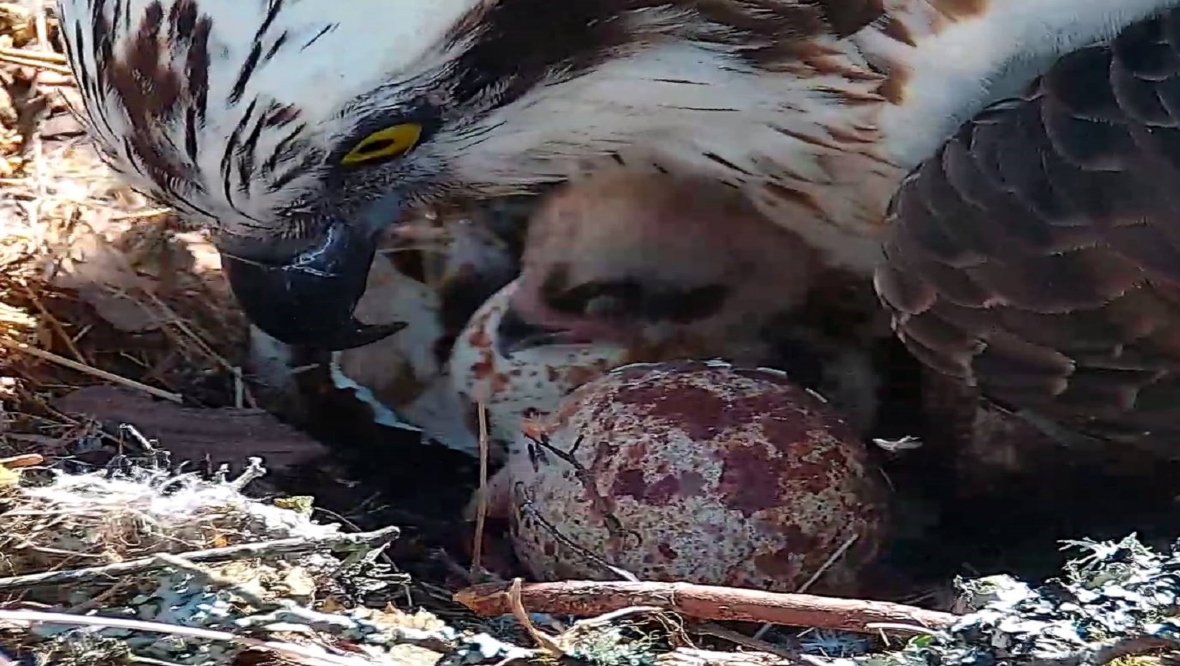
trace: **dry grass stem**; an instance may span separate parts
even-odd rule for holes
[[[38,349],[27,344],[0,338],[0,345],[12,350],[17,351],[99,378],[179,404],[183,403],[183,397],[177,393],[163,390],[66,358],[53,353]]]
[[[507,604],[512,614],[533,640],[543,649],[555,657],[562,657],[566,652],[559,646],[555,640],[536,627],[524,606],[521,595],[522,581],[519,577],[511,581],[509,588],[505,594]]]
[[[400,532],[394,526],[370,532],[336,534],[318,537],[300,537],[244,544],[179,553],[173,556],[189,562],[216,562],[278,554],[287,554],[314,551],[327,551],[343,548],[377,548],[395,539]],[[100,566],[23,575],[0,579],[0,592],[43,585],[76,584],[106,577],[122,576],[172,566],[168,558],[154,556]]]
[[[485,402],[479,401],[477,406],[479,435],[478,439],[479,455],[479,485],[477,491],[476,517],[470,573],[474,581],[482,568],[482,553],[489,499],[488,494],[489,454],[489,431],[486,406]]]
[[[854,534],[850,537],[828,557],[825,561],[800,587],[797,592],[801,594],[806,593],[834,564],[855,543],[859,536]],[[762,625],[753,636],[753,639],[760,641],[775,625],[771,623],[767,623]]]
[[[296,657],[309,666],[372,666],[372,662],[359,658],[329,654],[321,650],[297,644],[263,640],[237,635],[227,632],[127,619],[75,615],[27,610],[0,610],[0,621],[29,625],[33,624],[109,628],[120,628],[135,631],[160,633],[199,639],[233,643]]]

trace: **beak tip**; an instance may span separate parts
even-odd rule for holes
[[[499,357],[508,358],[530,347],[527,345],[523,345],[518,341],[508,340],[498,337],[494,343],[494,350]]]
[[[349,350],[369,345],[395,334],[409,326],[407,322],[394,322],[376,325],[365,324],[353,319],[348,325],[330,330],[318,329],[310,329],[303,325],[293,324],[291,320],[280,320],[274,317],[247,313],[252,323],[269,336],[289,345],[324,349],[332,352]]]
[[[505,312],[496,328],[493,346],[498,355],[506,358],[522,352],[558,343],[564,339],[567,331],[531,322],[523,318],[518,311],[510,307]]]
[[[404,322],[369,326],[356,320],[354,311],[367,286],[367,276],[376,251],[376,239],[339,225],[328,232],[318,245],[283,264],[272,264],[249,260],[223,253],[223,269],[239,305],[253,324],[272,337],[287,344],[320,348],[337,351],[364,346],[394,334],[407,326]]]
[[[347,329],[338,342],[334,345],[330,340],[327,344],[322,343],[318,346],[324,346],[330,351],[341,351],[366,346],[391,336],[408,327],[408,322],[393,322],[385,324],[375,325],[362,324],[354,319],[352,330]]]

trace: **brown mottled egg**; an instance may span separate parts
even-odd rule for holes
[[[627,362],[626,349],[605,344],[585,345],[552,345],[519,351],[507,357],[497,352],[497,328],[517,284],[514,280],[482,305],[456,340],[449,361],[449,372],[455,392],[472,405],[483,402],[487,410],[489,433],[495,454],[501,454],[516,437],[525,417],[537,417],[555,409],[569,392],[584,383],[601,376],[611,369]]]
[[[648,580],[680,581],[794,592],[837,556],[808,590],[833,594],[855,593],[861,569],[876,557],[885,534],[888,496],[884,480],[850,427],[819,399],[790,382],[783,373],[764,369],[745,369],[718,362],[678,361],[624,366],[577,389],[552,413],[529,430],[530,441],[513,446],[509,461],[496,480],[500,501],[509,503],[514,548],[523,565],[538,579],[618,579],[594,557]]]

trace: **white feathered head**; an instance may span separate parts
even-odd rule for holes
[[[212,233],[238,299],[255,324],[279,340],[341,348],[362,345],[393,330],[364,328],[352,316],[379,233],[397,220],[406,207],[449,197],[488,197],[528,191],[564,178],[593,161],[659,147],[732,184],[755,176],[758,146],[772,134],[802,146],[815,143],[793,137],[789,115],[780,131],[757,123],[784,115],[778,98],[797,99],[800,104],[864,102],[872,76],[834,66],[818,40],[836,39],[880,15],[879,1],[806,0],[59,0],[61,28],[92,134],[111,165],[140,189]],[[769,73],[794,90],[775,89],[756,75]],[[815,181],[808,167],[795,164],[800,179]]]

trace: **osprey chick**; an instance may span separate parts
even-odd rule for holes
[[[719,358],[743,366],[767,366],[786,371],[794,382],[828,397],[863,432],[873,423],[877,400],[877,379],[868,349],[874,337],[890,335],[869,279],[824,265],[813,248],[791,230],[770,223],[741,193],[711,180],[611,168],[573,182],[544,203],[530,221],[520,276],[495,331],[497,350],[505,358],[526,350],[561,345],[622,348],[631,362]]]
[[[399,219],[405,207],[451,197],[489,197],[536,188],[606,159],[652,158],[669,170],[718,180],[738,188],[772,220],[805,238],[824,262],[868,273],[879,259],[885,206],[905,172],[928,156],[965,120],[994,98],[1015,92],[1061,54],[1112,36],[1123,26],[1173,4],[1172,0],[424,0],[58,0],[61,29],[92,133],[112,165],[141,189],[213,233],[235,294],[256,325],[279,340],[341,349],[366,344],[398,328],[362,326],[353,316],[379,232]]]

